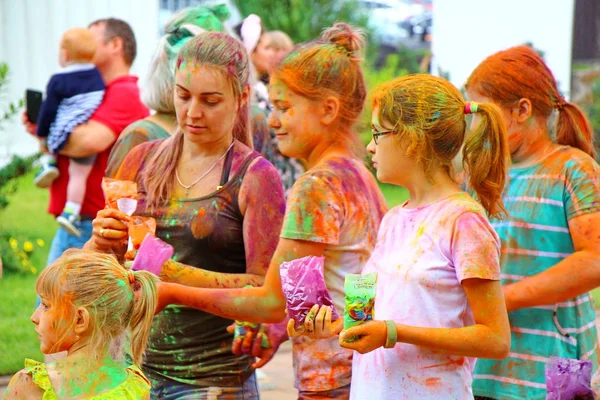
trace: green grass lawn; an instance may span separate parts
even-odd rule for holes
[[[34,288],[37,276],[33,274],[16,274],[4,270],[4,276],[0,281],[0,355],[0,375],[11,374],[24,367],[24,358],[30,358],[42,361],[43,357],[39,349],[39,342],[33,326],[29,319],[35,307],[36,296]],[[40,239],[45,241],[44,247],[35,251],[31,258],[32,264],[37,268],[38,272],[45,266],[47,254],[52,238],[57,226],[53,218],[46,213],[48,197],[48,191],[36,188],[33,184],[33,173],[19,179],[17,192],[11,197],[9,207],[0,213],[0,229],[5,230],[16,236],[26,238],[33,241]]]

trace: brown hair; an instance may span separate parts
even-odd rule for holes
[[[104,39],[105,43],[115,38],[121,38],[123,45],[123,53],[124,61],[130,66],[132,65],[137,54],[137,46],[134,33],[130,25],[126,22],[122,20],[114,18],[106,18],[97,20],[89,24],[89,27],[96,25],[103,24],[105,28],[105,35]]]
[[[92,62],[96,49],[96,42],[91,32],[85,28],[73,28],[68,30],[63,34],[60,45],[61,48],[67,50],[69,61],[85,63]]]
[[[203,32],[188,41],[182,48],[177,59],[176,69],[180,68],[184,63],[210,67],[223,74],[230,83],[234,95],[239,101],[243,91],[248,85],[249,71],[248,56],[242,44],[227,34],[216,32]],[[143,172],[142,177],[147,195],[147,205],[149,210],[155,209],[170,200],[177,163],[183,147],[183,134],[179,131],[166,140],[149,159]],[[233,131],[233,137],[248,147],[253,148],[252,139],[249,129],[249,100],[239,108]]]
[[[406,149],[407,155],[416,157],[418,163],[422,165],[427,176],[431,177],[432,171],[441,167],[452,173],[452,161],[464,144],[463,156],[469,175],[469,185],[473,190],[490,217],[499,218],[505,211],[501,196],[507,173],[509,153],[505,127],[501,112],[498,107],[492,104],[478,104],[477,112],[481,114],[481,123],[466,136],[465,103],[460,92],[449,82],[441,78],[426,74],[416,74],[395,79],[376,88],[373,95],[373,105],[379,106],[379,121],[388,120],[398,132],[397,138],[409,144]]]
[[[594,157],[593,134],[590,123],[584,113],[577,105],[567,102],[558,90],[556,81],[552,73],[538,53],[530,47],[524,45],[507,49],[494,54],[485,59],[472,73],[466,83],[466,88],[492,100],[503,107],[514,107],[520,99],[526,98],[531,101],[534,115],[548,120],[555,108],[559,113],[556,137],[558,144],[571,146],[579,149]]]
[[[352,128],[356,122],[363,108],[366,97],[366,87],[362,71],[359,64],[361,60],[359,53],[365,44],[363,32],[344,23],[336,23],[333,27],[326,29],[319,40],[299,45],[282,60],[272,75],[272,79],[279,80],[295,93],[312,100],[320,100],[332,95],[340,100],[339,118],[334,129],[334,140],[350,144],[357,152],[364,149],[358,137]]]
[[[157,277],[146,271],[129,271],[118,263],[115,257],[111,255],[78,249],[70,249],[41,273],[36,284],[36,290],[38,294],[64,310],[84,307],[90,315],[90,326],[92,330],[90,346],[100,355],[102,349],[111,344],[127,330],[130,335],[129,341],[131,348],[131,354],[135,363],[140,366],[150,331],[152,319],[158,302]],[[133,274],[134,282],[130,284],[129,273]],[[66,335],[71,326],[64,329],[63,336]]]

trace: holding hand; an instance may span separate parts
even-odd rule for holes
[[[353,327],[341,332],[339,339],[340,345],[345,348],[355,350],[361,354],[368,353],[378,348],[383,347],[386,343],[388,332],[388,327],[385,321],[371,321],[366,323]]]
[[[89,244],[91,249],[104,252],[112,252],[121,255],[123,254],[127,245],[128,237],[128,228],[127,224],[130,218],[127,214],[115,209],[101,209],[92,223],[93,227],[93,232]]]
[[[37,126],[34,122],[30,121],[27,115],[27,110],[23,110],[21,121],[25,128],[28,133],[32,135],[37,137]]]
[[[287,330],[289,337],[297,337],[302,335],[307,336],[312,339],[324,339],[332,337],[340,333],[343,327],[343,320],[341,317],[332,323],[332,308],[329,306],[324,306],[314,305],[306,316],[303,326],[296,330],[294,320],[290,319],[287,326]]]
[[[232,345],[232,354],[238,355],[247,354],[259,358],[257,362],[253,363],[252,367],[256,369],[260,368],[267,364],[273,357],[282,343],[289,338],[282,328],[275,324],[263,324],[262,329],[255,333],[253,330],[247,330],[245,337],[240,337],[235,339]],[[235,329],[235,323],[227,328],[228,332],[233,333]]]

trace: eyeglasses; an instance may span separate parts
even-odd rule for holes
[[[373,139],[376,145],[378,145],[379,137],[387,135],[391,133],[395,133],[395,130],[390,130],[378,131],[374,128],[371,129]]]

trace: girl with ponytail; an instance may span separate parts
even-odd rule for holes
[[[26,368],[17,373],[9,384],[5,399],[27,399],[90,398],[108,400],[127,400],[150,399],[150,382],[138,367],[142,362],[154,311],[157,305],[157,277],[145,271],[136,272],[125,269],[113,256],[82,250],[70,250],[43,271],[37,281],[36,290],[42,301],[31,318],[40,337],[42,353],[48,354],[66,351],[67,357],[57,362],[45,364],[26,359]],[[135,365],[123,367],[123,343],[129,343],[128,351]]]
[[[232,288],[261,285],[277,243],[285,207],[282,184],[276,169],[253,149],[248,124],[248,57],[241,43],[225,33],[203,32],[190,39],[180,50],[175,65],[174,105],[179,129],[169,138],[140,144],[130,151],[115,177],[119,179],[136,181],[138,189],[138,204],[134,215],[154,218],[157,224],[156,235],[174,247],[175,255],[161,275],[162,280],[198,287],[217,288]],[[177,393],[188,393],[196,398],[203,398],[218,388],[233,398],[255,399],[258,394],[251,357],[224,350],[234,339],[226,330],[231,321],[209,313],[185,307],[173,306],[158,314],[154,320],[143,370],[152,382],[152,398],[177,399]],[[95,230],[86,248],[125,256],[128,216],[117,210],[104,209],[99,212],[94,222]]]
[[[501,194],[505,181],[508,153],[504,124],[499,109],[491,104],[465,103],[459,91],[447,81],[430,75],[410,75],[390,81],[374,90],[372,118],[373,139],[368,146],[379,181],[406,187],[411,195],[407,202],[390,210],[383,219],[374,252],[361,273],[377,273],[377,285],[374,308],[374,320],[342,331],[342,321],[332,323],[328,307],[320,307],[314,325],[308,331],[319,331],[325,336],[340,333],[339,341],[342,347],[355,350],[350,399],[472,399],[472,369],[476,358],[503,359],[510,349],[509,325],[500,282],[499,240],[487,218],[505,214]],[[453,177],[452,161],[462,149],[466,169],[470,172],[469,184],[477,200],[462,190]],[[467,132],[466,114],[477,115],[473,131]]]
[[[364,43],[362,33],[343,23],[337,23],[323,33],[320,39],[300,45],[283,59],[271,76],[270,97],[274,107],[269,123],[278,136],[281,154],[305,160],[309,169],[294,184],[289,196],[280,240],[269,266],[264,286],[244,289],[214,290],[187,287],[170,283],[161,283],[161,304],[182,304],[241,321],[277,323],[264,326],[271,347],[262,350],[260,336],[257,341],[249,334],[243,344],[237,342],[233,348],[236,353],[244,352],[260,358],[256,368],[267,363],[282,342],[289,339],[286,329],[287,321],[280,323],[285,317],[285,299],[282,294],[279,268],[282,262],[309,256],[324,257],[324,277],[338,312],[344,309],[344,279],[346,275],[359,273],[373,250],[381,219],[386,210],[384,199],[373,176],[366,167],[356,144],[361,142],[353,128],[362,110],[367,94],[360,64],[360,52]],[[350,392],[353,352],[340,347],[336,337],[318,341],[316,337],[293,337],[294,366],[299,399],[347,399]]]
[[[512,345],[510,356],[501,361],[478,360],[475,368],[474,393],[483,398],[503,399],[508,398],[545,399],[545,366],[550,356],[590,360],[596,369],[598,361],[595,316],[589,292],[600,284],[600,168],[594,160],[595,155],[590,124],[580,108],[566,101],[558,91],[555,79],[541,57],[531,47],[519,46],[490,55],[473,71],[466,84],[469,99],[494,103],[501,109],[508,133],[508,140],[512,164],[503,197],[508,214],[504,221],[491,221],[501,240],[502,256],[501,266],[503,290],[511,321]]]

